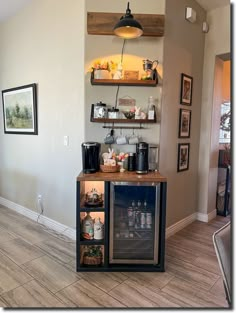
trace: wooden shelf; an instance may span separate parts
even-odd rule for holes
[[[124,14],[124,13],[95,12],[94,12],[87,12],[87,30],[88,34],[95,35],[114,35],[113,28],[114,26],[120,19]],[[139,21],[143,28],[143,36],[156,37],[160,37],[164,36],[165,16],[160,14],[139,14],[133,13],[136,20]]]
[[[158,82],[155,80],[124,80],[106,79],[94,79],[91,75],[91,84],[94,85],[102,85],[106,86],[108,85],[119,86],[117,85],[124,86],[140,86],[153,87],[157,86]]]
[[[91,118],[91,122],[102,123],[122,123],[126,124],[130,123],[135,124],[151,124],[156,123],[156,120],[140,119],[117,119],[99,118]]]

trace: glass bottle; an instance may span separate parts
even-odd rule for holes
[[[104,225],[101,221],[100,217],[98,217],[95,222],[94,225],[94,239],[98,240],[102,240],[104,237]]]
[[[135,213],[135,229],[140,229],[141,227],[141,201],[139,200],[137,204],[137,207]]]
[[[150,120],[154,120],[155,118],[155,109],[154,100],[153,96],[149,96],[148,101],[148,119]]]
[[[82,237],[85,239],[90,239],[90,240],[94,238],[94,222],[91,216],[90,217],[90,212],[87,212],[87,214],[85,218],[83,219],[82,226]]]
[[[152,214],[151,210],[147,207],[147,202],[145,208],[146,206],[146,229],[151,229],[152,227]]]
[[[128,208],[128,226],[130,227],[134,227],[135,219],[135,202],[133,199],[131,206],[132,204],[132,206]]]
[[[141,229],[145,229],[146,227],[146,218],[147,204],[146,199],[144,202],[144,206],[142,211],[141,214]]]

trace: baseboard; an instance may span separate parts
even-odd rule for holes
[[[37,221],[37,219],[39,223],[44,225],[53,230],[61,234],[62,233],[67,237],[73,240],[77,239],[76,238],[76,230],[60,223],[42,215],[39,216],[39,214],[31,210],[4,198],[0,197],[0,204],[32,220]]]
[[[177,232],[181,230],[196,220],[197,214],[198,213],[194,213],[190,215],[174,224],[170,226],[166,229],[166,238],[167,238],[173,235]]]
[[[47,217],[42,215],[39,218],[39,214],[31,210],[13,202],[4,198],[0,197],[0,204],[10,209],[31,219],[32,220],[37,221],[51,229],[63,234],[64,235],[73,240],[76,240],[76,230],[53,220]],[[170,226],[166,230],[166,238],[170,237],[190,224],[194,221],[197,220],[204,222],[208,222],[216,217],[216,210],[214,210],[207,214],[197,212],[190,215],[174,224]]]
[[[197,212],[197,217],[195,218],[199,221],[206,222],[208,222],[215,218],[217,214],[216,209],[211,212],[207,214],[203,213]]]

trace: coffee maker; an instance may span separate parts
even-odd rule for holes
[[[148,157],[149,146],[148,143],[144,142],[139,142],[141,143],[136,144],[136,173],[139,174],[144,174],[148,173],[149,162],[147,161],[149,160]]]
[[[100,149],[101,146],[100,143],[94,142],[85,142],[81,144],[82,150],[82,156],[83,172],[87,174],[92,173],[99,171],[100,165],[99,159]]]

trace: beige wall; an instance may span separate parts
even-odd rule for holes
[[[223,94],[223,101],[230,101],[231,85],[230,87],[231,81],[231,72],[230,68],[231,66],[231,62],[229,61],[225,61],[223,65],[223,80],[222,84]]]
[[[202,109],[200,131],[201,129],[200,138],[199,163],[199,188],[198,211],[205,214],[215,210],[215,203],[217,176],[217,162],[211,162],[212,156],[215,152],[211,149],[215,146],[212,142],[214,136],[213,134],[216,129],[213,127],[214,123],[214,103],[213,99],[215,70],[215,63],[216,57],[230,52],[230,5],[210,11],[207,16],[207,19],[210,29],[206,35],[206,39],[204,57],[203,85],[202,96]]]
[[[160,170],[163,174],[167,176],[168,184],[167,211],[167,227],[196,212],[197,206],[198,163],[199,141],[200,118],[201,110],[202,72],[204,49],[204,45],[205,35],[202,31],[202,23],[205,19],[205,11],[193,1],[177,0],[166,0],[166,24],[164,44],[164,65],[162,111],[161,131]],[[180,105],[180,78],[182,72],[193,77],[193,92],[192,107]],[[180,108],[188,109],[192,110],[191,135],[190,139],[178,139],[179,115]],[[178,143],[190,143],[190,165],[188,171],[177,173],[177,159]],[[197,22],[193,24],[184,19],[186,6],[192,7],[197,13]]]
[[[0,110],[0,196],[17,203],[37,212],[36,205],[37,194],[42,194],[46,216],[71,227],[75,227],[75,185],[76,177],[81,169],[81,156],[80,145],[84,138],[84,46],[84,1],[69,0],[42,0],[34,1],[15,16],[7,21],[0,24],[0,90],[36,82],[38,89],[38,126],[39,132],[38,136],[4,134],[2,120],[2,110]],[[69,136],[69,147],[63,145],[63,135]]]
[[[130,70],[139,70],[140,74],[143,72],[142,65],[142,60],[147,58],[151,60],[159,59],[161,69],[163,62],[163,37],[140,37],[140,38],[126,41],[123,59],[123,69]],[[105,102],[108,106],[114,106],[117,88],[116,86],[91,86],[90,81],[90,73],[87,72],[85,83],[86,97],[85,101],[86,105],[86,119],[88,127],[86,127],[86,140],[94,140],[102,143],[104,139],[109,130],[101,128],[103,124],[89,123],[91,104],[101,101]],[[86,32],[85,39],[85,66],[86,72],[92,65],[94,60],[98,59],[111,60],[116,62],[120,62],[123,39],[113,36],[104,36],[88,35]],[[158,100],[157,106],[161,107],[161,86],[155,87],[133,87],[121,86],[119,92],[119,98],[130,96],[136,100],[136,105],[146,111],[147,107],[148,97],[151,96]],[[102,1],[90,0],[86,0],[86,11],[95,12],[120,12],[124,15],[127,5],[127,0],[114,1],[100,0]],[[165,14],[165,0],[156,1],[150,0],[142,1],[134,0],[130,2],[130,8],[133,15],[136,13]],[[141,136],[143,140],[152,143],[159,143],[160,133],[160,124],[147,125],[145,130],[136,130],[135,133]],[[112,145],[116,151],[134,151],[135,146],[124,146]],[[125,130],[121,132],[127,135],[132,134],[132,130]],[[120,131],[116,130],[116,136],[120,135]]]

